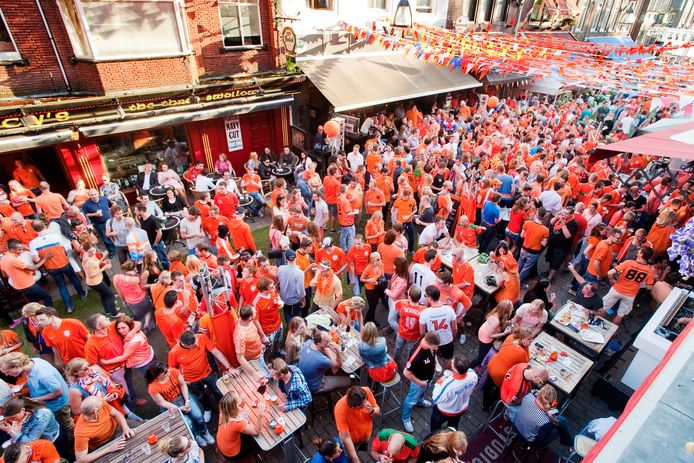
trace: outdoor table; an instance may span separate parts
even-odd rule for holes
[[[169,185],[159,185],[154,187],[149,190],[148,194],[155,198],[160,198],[166,196],[167,191],[174,191],[175,189],[173,186]]]
[[[164,437],[186,436],[190,440],[194,439],[179,410],[165,412],[147,421],[134,429],[135,433],[134,437],[126,440],[126,444],[124,448],[116,452],[110,453],[97,460],[100,463],[158,463],[166,461],[171,458],[164,453],[160,452],[156,449],[157,444],[152,445],[148,444],[148,436],[153,433],[160,439]]]
[[[452,253],[453,249],[439,249],[439,256],[441,260],[442,265],[452,269]],[[479,251],[474,248],[470,248],[466,246],[457,246],[454,248],[462,248],[464,251],[464,260],[469,261],[475,258],[479,255]]]
[[[161,224],[162,230],[165,231],[172,230],[180,225],[181,218],[177,216],[166,216],[159,219]]]
[[[570,401],[584,377],[586,377],[594,362],[545,332],[540,332],[529,348],[531,365],[543,365],[549,370],[549,383],[567,396],[567,400],[562,406],[562,411],[568,407]],[[554,351],[557,355],[557,360],[553,361],[549,358]]]
[[[253,198],[246,194],[241,194],[243,195],[238,196],[239,202],[239,206],[242,207],[246,207],[253,203]]]
[[[326,308],[321,308],[314,313],[325,315],[331,318],[335,324],[333,328],[337,333],[341,340],[342,348],[340,352],[342,363],[341,369],[348,374],[354,373],[362,367],[365,363],[359,354],[358,347],[360,340],[360,335],[358,331],[352,328],[348,333],[343,327],[338,324],[340,315],[332,309]],[[360,374],[360,378],[365,377],[365,374]]]
[[[207,174],[206,175],[206,176],[216,182],[217,181],[223,177],[223,175],[219,173],[215,172],[211,172]]]
[[[567,302],[557,313],[550,323],[555,330],[565,335],[574,340],[580,350],[591,358],[595,359],[605,348],[607,344],[614,335],[618,329],[617,325],[601,317],[596,316],[595,319],[599,320],[598,324],[589,324],[587,319],[582,312],[585,309],[580,305],[573,302]],[[601,336],[605,342],[597,341],[589,341],[591,333],[584,333],[583,336],[579,330],[581,325],[587,325],[586,329]]]
[[[491,295],[499,289],[499,285],[495,286],[490,285],[485,281],[487,276],[492,275],[496,278],[497,282],[499,282],[503,274],[503,273],[497,265],[490,262],[484,263],[480,262],[476,256],[469,261],[474,270],[475,286],[485,294],[485,298]]]
[[[282,445],[287,463],[295,463],[293,439],[293,434],[306,423],[306,417],[299,409],[284,412],[281,407],[286,403],[286,398],[276,382],[272,381],[267,384],[266,395],[273,394],[277,396],[277,402],[266,401],[267,406],[261,432],[254,438],[262,451],[269,451],[278,445]],[[234,391],[243,402],[243,408],[248,415],[250,424],[256,423],[257,417],[257,407],[256,402],[266,400],[258,391],[259,384],[254,381],[251,376],[242,371],[240,375],[236,377],[225,375],[217,381],[217,385],[222,392]],[[254,369],[263,376],[267,374],[256,359],[249,362]],[[279,434],[275,433],[274,422],[279,419],[283,420],[283,431]]]
[[[272,169],[272,173],[276,176],[281,177],[283,177],[291,175],[293,171],[292,167],[282,165],[275,167]]]

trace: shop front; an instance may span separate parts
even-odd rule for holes
[[[217,85],[166,95],[142,95],[136,98],[83,99],[79,102],[65,100],[59,108],[55,102],[44,108],[19,108],[17,113],[0,116],[0,183],[6,183],[12,176],[14,160],[21,159],[36,166],[57,192],[65,193],[73,188],[78,179],[83,179],[88,187],[98,187],[105,173],[133,200],[136,175],[149,162],[158,164],[163,161],[166,150],[171,148],[168,159],[174,159],[174,168],[181,172],[196,160],[202,160],[210,171],[221,153],[225,154],[239,174],[242,170],[252,151],[260,152],[266,145],[276,151],[289,142],[289,107],[303,77],[293,76],[254,82],[252,86]]]

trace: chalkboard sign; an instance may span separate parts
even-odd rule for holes
[[[457,224],[460,206],[460,197],[451,194],[452,207],[453,206],[451,211],[446,219],[446,226],[451,236],[455,233],[455,227]]]

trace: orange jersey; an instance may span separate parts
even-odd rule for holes
[[[613,286],[613,289],[624,296],[632,297],[636,296],[642,284],[651,285],[654,283],[654,273],[652,267],[647,264],[642,264],[634,260],[627,260],[619,265],[616,269],[619,275],[616,282]]]
[[[84,358],[85,354],[85,345],[89,335],[87,328],[80,320],[66,318],[61,320],[61,323],[59,327],[50,326],[44,327],[41,333],[48,347],[54,347],[60,354],[62,360],[65,364],[75,357]]]

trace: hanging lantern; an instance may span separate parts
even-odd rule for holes
[[[398,28],[412,28],[413,22],[412,12],[410,4],[408,0],[400,0],[396,8],[393,18],[392,22],[392,26]]]
[[[340,130],[339,124],[336,122],[332,120],[330,120],[324,124],[324,131],[325,135],[331,138],[335,137],[339,134]]]

